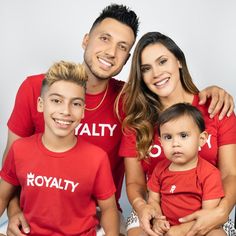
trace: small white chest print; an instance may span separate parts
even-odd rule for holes
[[[170,189],[170,193],[174,193],[175,189],[176,189],[176,185],[172,185]]]

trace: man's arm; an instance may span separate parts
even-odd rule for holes
[[[19,194],[15,194],[13,198],[10,201],[8,207],[8,215],[9,221],[7,231],[7,236],[24,236],[24,235],[29,233],[30,232],[30,228],[20,208],[19,199]],[[20,229],[22,229],[22,230],[25,234],[22,233]]]
[[[6,158],[6,156],[11,146],[14,141],[20,138],[20,136],[19,136],[14,133],[9,129],[8,130],[8,134],[6,148],[5,148],[2,160],[2,166]]]
[[[211,101],[208,110],[209,113],[211,118],[212,118],[217,114],[219,113],[219,119],[221,120],[225,115],[230,116],[234,110],[235,105],[234,104],[233,97],[223,89],[219,87],[215,86],[210,86],[199,92],[199,104],[205,104],[208,98],[211,98]]]
[[[2,179],[0,179],[0,215],[1,217],[6,208],[10,199],[12,196],[15,190],[15,186],[9,183]]]
[[[23,236],[19,228],[22,227],[24,232],[27,233],[29,232],[29,227],[20,208],[19,199],[19,194],[16,193],[10,200],[7,208],[7,212],[9,220],[8,228],[7,231],[7,235],[12,236]],[[6,158],[8,152],[11,146],[14,141],[20,138],[20,136],[19,136],[14,133],[9,129],[8,128],[8,133],[7,144],[3,155],[2,162],[2,166]]]
[[[119,229],[119,215],[116,203],[115,197],[113,194],[113,196],[105,200],[98,200],[98,204],[101,210],[101,218],[100,223],[103,229],[104,229],[105,235],[110,236],[115,236],[119,235],[120,230]]]

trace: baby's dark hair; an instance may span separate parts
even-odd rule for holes
[[[115,19],[116,20],[128,26],[132,29],[136,39],[138,31],[139,25],[139,19],[134,11],[130,10],[131,9],[126,6],[121,4],[122,5],[115,4],[111,4],[109,5],[103,9],[99,16],[97,17],[92,26],[90,31],[99,23],[101,23],[104,19],[109,18]]]
[[[158,119],[158,132],[160,136],[160,127],[166,123],[172,120],[174,120],[178,118],[183,116],[187,116],[191,117],[198,127],[200,131],[201,132],[205,131],[205,123],[201,112],[195,107],[190,104],[186,103],[177,103],[168,108],[161,113]]]
[[[72,82],[81,86],[85,89],[86,89],[87,75],[84,68],[81,64],[77,64],[72,62],[61,61],[53,64],[48,70],[42,83],[41,93],[41,97],[42,95],[46,89],[47,88],[49,87],[54,83],[58,81],[67,81]]]

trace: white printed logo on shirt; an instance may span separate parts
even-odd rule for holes
[[[93,123],[89,126],[86,122],[85,124],[81,123],[76,127],[75,134],[78,135],[99,136],[104,136],[106,135],[112,137],[117,126],[117,124],[112,124],[114,125],[108,124],[97,124]]]
[[[60,178],[53,177],[41,176],[40,175],[36,176],[32,173],[28,173],[27,176],[27,186],[38,187],[54,188],[59,189],[66,191],[69,191],[74,192],[77,187],[80,184],[73,181]]]
[[[174,193],[175,189],[176,189],[176,185],[172,185],[170,189],[170,193]]]

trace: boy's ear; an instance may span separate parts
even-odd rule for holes
[[[43,112],[43,101],[42,97],[38,97],[37,102],[37,111],[39,112]]]
[[[85,49],[87,46],[89,38],[89,34],[87,33],[86,33],[83,38],[82,44],[82,48]]]
[[[208,133],[205,131],[204,131],[200,134],[199,141],[199,146],[202,147],[207,141],[208,137]]]

